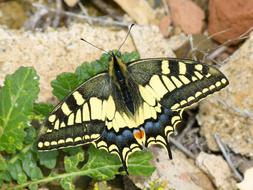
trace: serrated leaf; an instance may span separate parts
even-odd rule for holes
[[[32,184],[28,186],[29,190],[37,190],[38,188],[38,184]]]
[[[37,132],[35,128],[33,127],[28,127],[30,128],[26,128],[25,132],[26,130],[26,135],[24,139],[24,144],[32,144],[37,136]]]
[[[78,152],[77,154],[70,156],[65,156],[64,163],[65,170],[68,172],[71,172],[79,170],[77,167],[78,163],[84,160],[84,153],[82,152]]]
[[[7,169],[7,165],[6,161],[0,153],[0,171],[5,171]]]
[[[111,56],[107,54],[103,54],[100,58],[99,60],[93,61],[89,63],[90,62],[85,62],[78,67],[76,69],[75,73],[77,74],[80,84],[97,74],[107,70],[110,57]]]
[[[54,106],[52,104],[44,103],[35,103],[34,106],[34,112],[35,114],[44,116],[44,117],[48,115],[52,110]]]
[[[66,72],[57,76],[57,78],[51,82],[51,85],[53,89],[53,94],[60,100],[61,100],[77,87],[79,83],[78,80],[77,75],[73,73]]]
[[[36,161],[35,161],[31,152],[29,151],[30,152],[26,152],[26,153],[21,155],[20,158],[22,163],[22,167],[26,174],[30,177],[31,177],[31,172],[33,168],[37,167]]]
[[[42,179],[43,177],[43,175],[41,169],[38,167],[34,167],[33,169],[32,167],[31,174],[31,179],[34,180]]]
[[[67,173],[76,172],[78,172],[79,171],[78,164],[83,161],[84,161],[84,152],[80,149],[76,149],[79,150],[79,151],[75,153],[70,156],[65,156],[64,159],[64,166]],[[60,183],[63,188],[63,189],[68,190],[74,190],[75,188],[73,181],[74,177],[70,176],[65,178],[64,178],[60,180]]]
[[[30,67],[20,67],[16,72],[12,74],[7,76],[4,82],[4,85],[0,92],[0,151],[5,151],[9,153],[14,153],[18,149],[20,150],[23,146],[23,140],[25,136],[24,128],[28,126],[29,121],[28,119],[33,107],[33,102],[37,99],[39,90],[39,78],[36,73],[34,69]]]
[[[25,173],[23,172],[22,165],[20,160],[17,160],[15,163],[11,164],[9,164],[8,169],[9,172],[12,178],[18,182],[20,184],[25,182],[27,178],[26,177]]]
[[[6,182],[10,182],[12,179],[12,178],[9,172],[7,170],[6,172],[0,173],[0,179],[6,181]]]
[[[54,150],[56,151],[42,152],[40,152],[38,153],[40,164],[50,169],[53,169],[55,167],[58,155],[58,151]]]
[[[140,57],[139,53],[135,51],[136,52],[126,53],[122,54],[121,58],[124,63],[129,63],[136,60],[140,59]]]
[[[114,178],[116,176],[115,175],[119,174],[118,170],[121,166],[121,163],[117,156],[115,155],[110,154],[104,150],[100,150],[96,149],[93,145],[91,146],[90,147],[88,152],[89,156],[89,159],[87,163],[83,166],[81,170],[85,171],[86,175],[98,180],[109,180]]]
[[[154,172],[155,168],[155,167],[150,164],[150,162],[152,159],[153,158],[151,153],[150,152],[142,151],[137,151],[139,152],[135,152],[131,155],[130,156],[128,160],[128,170],[130,174],[134,175],[145,176],[149,176]]]
[[[75,187],[72,181],[73,181],[73,177],[67,177],[62,179],[61,178],[60,183],[63,189],[68,190],[75,190]]]
[[[106,70],[106,64],[96,61],[94,61],[90,63],[86,62],[81,65],[78,67],[77,68],[75,72],[78,77],[79,84],[80,84],[92,77],[98,73],[99,73]]]

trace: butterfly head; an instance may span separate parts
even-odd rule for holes
[[[116,50],[112,51],[109,52],[109,53],[111,57],[111,59],[109,63],[109,75],[113,78],[117,79],[122,77],[126,77],[127,73],[127,68],[125,63],[123,62],[122,57],[120,52]]]

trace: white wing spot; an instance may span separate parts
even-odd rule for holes
[[[165,74],[169,74],[170,73],[169,64],[168,60],[163,60],[162,63],[162,73]]]
[[[76,101],[77,105],[82,105],[85,101],[85,100],[82,95],[83,94],[81,94],[77,91],[76,90],[73,94],[74,97]]]
[[[65,115],[69,115],[71,112],[71,111],[66,103],[64,102],[61,107],[62,110]]]

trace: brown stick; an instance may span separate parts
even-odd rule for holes
[[[238,172],[233,163],[231,159],[229,154],[228,154],[226,145],[224,145],[220,138],[218,134],[214,134],[214,139],[215,137],[216,142],[227,162],[233,173],[235,178],[240,181],[244,180],[243,179],[242,175]]]
[[[105,20],[105,18],[93,17],[85,15],[76,14],[71,12],[65,11],[61,11],[60,13],[67,16],[76,18],[87,21],[91,20],[92,22],[97,23],[103,25],[109,25],[121,27],[127,28],[131,23],[119,22],[120,21],[109,20]],[[51,8],[50,8],[44,5],[36,3],[33,3],[33,6],[37,8],[44,8],[51,12],[55,12],[54,13],[58,10]]]

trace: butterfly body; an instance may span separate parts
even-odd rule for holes
[[[199,62],[190,60],[167,58],[156,58],[139,60],[124,64],[119,53],[110,52],[111,58],[109,63],[108,70],[98,74],[89,79],[79,86],[74,91],[55,107],[46,120],[44,129],[39,137],[38,146],[38,150],[42,151],[55,149],[92,143],[99,149],[106,149],[108,152],[117,154],[120,158],[124,168],[127,172],[127,160],[130,154],[153,144],[159,144],[165,147],[168,151],[169,157],[172,158],[169,143],[169,136],[180,123],[182,111],[187,107],[197,102],[208,95],[223,88],[228,84],[228,80],[219,70],[212,66],[208,66]]]

